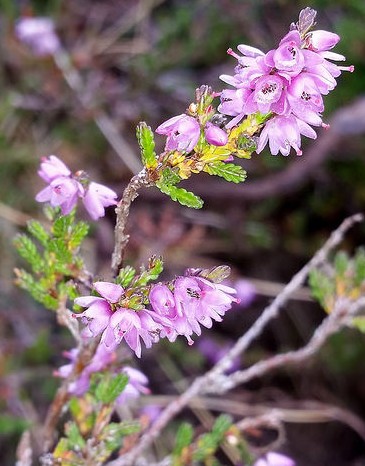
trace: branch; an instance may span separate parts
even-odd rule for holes
[[[133,177],[125,189],[122,198],[119,202],[115,210],[117,217],[115,229],[115,244],[112,259],[112,264],[111,266],[115,276],[117,275],[122,264],[126,247],[129,240],[129,236],[126,232],[126,226],[131,204],[136,198],[138,196],[138,192],[141,187],[146,187],[150,186],[147,173],[144,169]]]
[[[270,305],[264,310],[262,314],[252,327],[239,339],[231,350],[209,371],[204,376],[197,378],[185,392],[173,402],[168,405],[155,422],[145,433],[142,437],[138,445],[126,455],[108,463],[107,466],[128,466],[133,465],[136,459],[141,456],[144,450],[149,447],[165,427],[184,407],[188,405],[191,399],[206,391],[207,387],[221,377],[225,370],[230,367],[235,357],[244,352],[252,342],[259,336],[270,321],[277,316],[280,308],[289,298],[292,293],[303,284],[309,272],[323,262],[324,262],[330,252],[342,241],[345,234],[354,224],[363,221],[363,215],[357,214],[348,218],[332,233],[330,237],[319,251],[312,258],[292,279],[289,283]],[[317,332],[315,332],[315,338],[321,340]]]
[[[288,352],[276,355],[268,359],[257,363],[247,369],[235,372],[230,375],[218,377],[218,380],[210,382],[206,387],[205,393],[223,393],[239,385],[261,376],[277,368],[300,363],[308,359],[312,356],[321,348],[331,335],[335,333],[340,329],[351,322],[351,318],[362,308],[365,306],[365,298],[363,297],[354,302],[347,299],[339,299],[336,303],[331,313],[321,324],[316,330],[307,345],[298,350]]]

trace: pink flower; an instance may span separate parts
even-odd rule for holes
[[[91,182],[89,185],[83,198],[83,204],[93,220],[97,220],[105,215],[105,207],[117,204],[117,195],[114,191],[107,187],[103,185],[97,183]]]
[[[219,127],[209,122],[205,125],[204,131],[205,137],[207,142],[212,145],[219,146],[224,146],[228,141],[228,136],[226,132],[227,131],[225,131]]]
[[[141,371],[129,366],[124,366],[121,372],[128,376],[128,383],[123,391],[118,397],[116,401],[117,404],[122,404],[122,405],[131,400],[136,399],[142,394],[149,394],[151,390],[147,389],[148,379]]]
[[[72,178],[64,176],[60,176],[52,180],[49,185],[38,193],[35,198],[37,202],[49,202],[52,207],[60,207],[63,215],[66,215],[70,213],[76,205],[79,197],[83,195],[84,190],[81,184]]]
[[[59,177],[68,177],[71,175],[71,171],[68,168],[59,158],[54,155],[51,155],[47,158],[42,156],[40,167],[38,173],[41,178],[48,183]]]
[[[121,306],[120,301],[124,295],[124,290],[120,285],[107,282],[95,282],[94,287],[100,296],[86,296],[75,299],[75,304],[88,308],[83,312],[74,316],[80,318],[87,325],[81,334],[86,338],[90,338],[95,337],[101,334],[101,338],[100,342],[107,350],[112,351],[120,344],[123,339],[139,358],[141,355],[141,339],[148,349],[159,340],[160,331],[169,326],[170,322],[166,319],[149,310],[145,309],[137,311]]]
[[[322,30],[315,30],[317,31],[312,31],[308,33],[305,39],[307,45],[309,49],[316,52],[325,51],[332,49],[340,40],[340,36],[334,33]]]
[[[15,32],[19,40],[30,46],[34,54],[39,56],[43,56],[55,53],[60,49],[60,43],[54,29],[54,23],[50,18],[44,17],[25,17],[18,20],[15,27]]]
[[[257,460],[254,464],[253,466],[295,466],[295,461],[288,457],[284,455],[274,452],[270,452],[265,455]]]
[[[268,141],[273,156],[280,152],[287,156],[292,146],[300,155],[301,134],[315,139],[316,133],[308,125],[328,126],[322,123],[322,113],[324,109],[322,95],[327,94],[336,87],[336,78],[344,71],[353,71],[353,66],[345,67],[336,65],[331,61],[344,61],[345,57],[330,50],[339,42],[339,36],[328,31],[310,31],[303,38],[298,29],[293,29],[281,40],[278,47],[265,54],[260,50],[244,45],[239,45],[238,49],[243,56],[238,55],[229,48],[228,53],[238,60],[234,76],[221,75],[220,79],[237,89],[233,90],[224,89],[221,93],[221,103],[217,109],[222,113],[234,118],[226,124],[226,128],[230,129],[239,123],[245,115],[250,115],[259,112],[265,114],[273,114],[272,119],[267,122],[260,137],[257,153],[261,151]]]
[[[159,335],[162,337],[167,337],[171,342],[175,341],[178,335],[184,335],[190,344],[194,343],[190,337],[193,332],[193,330],[186,316],[177,312],[174,295],[166,285],[160,284],[152,286],[149,296],[150,302],[153,309],[157,314],[166,318],[171,322],[170,326],[164,327]]]
[[[249,306],[254,300],[256,296],[257,291],[255,286],[248,280],[241,278],[234,282],[233,286],[236,291],[238,300],[237,306],[244,308]]]
[[[38,172],[39,176],[49,185],[37,194],[35,199],[39,202],[49,202],[52,207],[60,207],[63,215],[69,214],[77,204],[79,198],[81,198],[87,211],[94,221],[105,215],[105,207],[117,204],[117,195],[114,191],[103,185],[85,180],[81,180],[85,186],[80,182],[80,171],[73,175],[67,166],[59,159],[56,156],[52,155],[47,158],[42,158],[40,168]]]
[[[177,277],[174,282],[173,293],[166,285],[160,284],[152,286],[149,296],[149,299],[152,307],[157,314],[166,318],[170,321],[170,326],[162,329],[161,336],[166,336],[170,341],[174,341],[178,335],[182,335],[186,337],[189,344],[194,343],[190,336],[194,333],[200,336],[202,325],[208,328],[212,327],[213,320],[220,321],[227,310],[231,308],[233,302],[237,302],[236,298],[230,295],[235,294],[235,289],[219,284],[215,284],[197,276],[185,276],[183,277]]]
[[[283,78],[277,75],[265,75],[256,80],[255,89],[248,99],[244,108],[246,114],[251,114],[257,112],[265,113],[274,112],[280,114],[288,112],[289,107],[286,98],[286,83]]]
[[[91,361],[83,370],[77,379],[69,385],[69,392],[77,396],[81,396],[88,390],[90,383],[90,377],[92,373],[98,372],[104,369],[115,360],[115,352],[106,351],[103,345],[99,345]],[[62,354],[70,360],[70,363],[60,367],[54,374],[55,375],[62,378],[67,378],[74,370],[78,355],[79,350],[75,348]]]
[[[156,129],[156,133],[166,135],[167,139],[165,147],[165,151],[172,151],[176,150],[184,152],[191,152],[199,140],[200,134],[200,126],[197,120],[194,118],[185,114],[182,114],[171,118],[163,123]]]
[[[267,143],[269,144],[270,151],[272,155],[276,155],[280,152],[285,156],[289,155],[292,146],[298,155],[302,155],[302,151],[300,150],[301,142],[301,134],[314,139],[316,138],[316,132],[306,123],[293,115],[289,116],[276,116],[268,121],[261,132],[256,152],[259,153],[263,150]]]

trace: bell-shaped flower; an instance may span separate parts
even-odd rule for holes
[[[170,325],[164,326],[160,334],[161,337],[167,337],[171,342],[175,341],[178,335],[182,335],[186,337],[190,345],[193,343],[191,337],[193,330],[188,320],[186,315],[177,312],[174,295],[166,285],[162,284],[157,284],[152,287],[149,296],[150,303],[155,313],[169,320]]]
[[[204,131],[205,137],[207,142],[212,145],[217,146],[223,146],[227,144],[228,140],[228,136],[226,132],[221,128],[209,122],[205,125]]]
[[[82,200],[85,207],[89,214],[93,220],[97,220],[105,215],[105,207],[117,204],[117,195],[114,191],[107,187],[103,185],[94,182],[90,182],[86,190],[86,192]]]
[[[40,169],[38,170],[38,174],[45,182],[49,183],[56,178],[61,177],[68,177],[71,175],[71,171],[69,169],[59,158],[54,155],[50,155],[49,157],[43,157],[41,160]]]
[[[309,49],[316,52],[327,51],[333,48],[340,40],[340,36],[334,33],[328,31],[322,30],[315,30],[308,33],[305,39],[306,44],[307,44]]]
[[[292,112],[299,118],[312,125],[318,126],[322,125],[322,119],[320,114],[324,109],[323,98],[317,87],[311,77],[304,73],[294,79],[288,89],[288,99]]]
[[[247,100],[244,110],[246,114],[251,114],[256,112],[267,113],[272,111],[278,114],[286,113],[289,109],[286,97],[286,90],[285,92],[286,83],[284,79],[277,75],[265,75],[258,79],[256,82],[254,91]]]
[[[83,195],[84,190],[81,184],[77,181],[69,177],[62,176],[53,179],[48,186],[38,193],[35,198],[37,202],[49,202],[52,207],[60,207],[63,215],[69,214],[76,205],[79,197]]]
[[[156,130],[156,133],[168,136],[167,137],[165,148],[166,151],[173,151],[175,150],[183,152],[191,152],[199,140],[200,134],[200,126],[197,120],[194,118],[185,114],[181,114],[170,119],[161,124]]]
[[[259,153],[263,150],[267,143],[269,144],[270,151],[272,155],[276,155],[280,152],[285,156],[289,155],[291,147],[293,147],[298,155],[302,155],[301,146],[301,134],[313,139],[317,138],[314,130],[306,123],[293,115],[288,116],[276,116],[269,120],[261,132],[256,152]]]

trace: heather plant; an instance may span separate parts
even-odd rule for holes
[[[162,279],[163,258],[153,254],[147,264],[125,264],[125,256],[129,241],[127,222],[131,205],[142,188],[156,188],[173,200],[189,208],[203,208],[203,199],[179,185],[185,180],[204,172],[234,183],[244,182],[247,175],[241,160],[262,152],[267,144],[272,155],[302,154],[301,137],[317,138],[314,128],[331,131],[322,119],[323,97],[333,90],[342,71],[353,71],[353,67],[340,66],[333,62],[346,60],[343,56],[330,50],[341,40],[337,34],[315,29],[316,11],[306,7],[277,47],[265,53],[248,45],[237,46],[241,56],[229,48],[228,53],[237,61],[231,75],[221,75],[221,80],[232,88],[216,91],[207,85],[200,86],[185,112],[169,118],[153,131],[144,121],[138,124],[136,132],[143,168],[132,177],[121,198],[110,188],[91,179],[79,166],[73,173],[56,154],[42,158],[38,174],[47,185],[36,195],[36,201],[43,204],[48,225],[35,220],[28,222],[28,233],[16,236],[15,247],[30,267],[16,270],[17,284],[48,309],[56,313],[59,324],[68,327],[76,346],[65,351],[66,364],[55,370],[55,376],[62,380],[46,416],[43,426],[41,464],[66,466],[99,465],[117,466],[150,463],[180,465],[198,464],[219,465],[223,454],[233,463],[260,466],[293,466],[295,461],[282,453],[272,451],[283,447],[283,422],[278,411],[251,418],[222,414],[211,423],[209,432],[201,433],[191,424],[182,423],[177,427],[174,446],[163,458],[155,458],[151,447],[163,430],[187,405],[204,404],[203,394],[218,395],[280,367],[302,362],[319,349],[333,333],[345,326],[355,326],[364,331],[364,318],[359,314],[364,305],[365,261],[363,251],[358,251],[353,258],[340,253],[330,262],[329,255],[353,224],[362,220],[360,215],[349,218],[336,230],[325,244],[262,313],[247,333],[222,351],[213,347],[213,367],[189,386],[148,424],[131,407],[131,402],[150,392],[148,379],[137,364],[151,346],[166,338],[172,345],[183,336],[190,348],[202,333],[202,327],[209,328],[240,302],[239,289],[243,284],[229,284],[230,267],[223,265],[207,268],[189,268],[177,276]],[[289,297],[309,276],[313,293],[328,314],[304,347],[264,359],[248,367],[240,368],[238,358],[276,315]],[[82,246],[89,230],[88,222],[76,220],[79,199],[93,222],[103,217],[106,209],[116,208],[115,240],[109,275],[101,277],[87,269]],[[51,55],[72,86],[79,88],[77,71],[73,68],[48,18],[21,18],[16,25],[16,34],[37,56]],[[277,441],[258,452],[250,444],[246,433],[253,429],[272,429],[277,432]],[[31,465],[32,447],[29,438],[24,435],[18,453],[18,465]],[[155,134],[165,137],[164,151],[156,153]],[[102,127],[106,120],[98,120]]]

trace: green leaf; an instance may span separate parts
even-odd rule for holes
[[[3,435],[10,435],[19,434],[23,432],[28,426],[29,428],[29,423],[23,419],[10,416],[5,414],[1,414],[3,415],[0,415],[0,434]]]
[[[73,258],[73,254],[72,253],[68,248],[63,238],[55,238],[50,241],[48,248],[49,252],[53,252],[56,256],[56,258],[58,262],[57,267],[61,267],[62,264],[66,264],[66,265],[72,262]]]
[[[313,297],[318,300],[318,301],[324,308],[326,304],[326,299],[335,293],[335,288],[333,280],[332,280],[323,273],[316,269],[313,269],[309,274],[309,285],[311,289]]]
[[[179,427],[176,436],[175,444],[173,452],[174,457],[175,456],[180,456],[184,448],[189,447],[192,442],[194,431],[192,425],[188,423],[182,423]]]
[[[71,249],[75,249],[79,247],[87,235],[89,231],[89,226],[87,223],[83,222],[79,222],[74,225],[74,226],[72,230],[71,236],[69,239],[69,245]]]
[[[117,437],[115,436],[121,437],[133,434],[139,432],[141,429],[141,424],[137,421],[132,420],[130,421],[125,421],[118,423],[111,423],[106,426],[101,434],[104,436]]]
[[[120,271],[117,278],[116,279],[116,283],[121,285],[122,287],[127,288],[129,284],[130,284],[136,273],[135,269],[132,267],[128,265],[120,270]]]
[[[162,172],[162,179],[164,184],[171,185],[175,185],[181,181],[181,179],[179,175],[170,168],[165,168]]]
[[[65,433],[69,440],[70,447],[75,450],[81,449],[85,447],[86,443],[79,430],[75,422],[66,422],[65,429]]]
[[[337,277],[344,278],[345,275],[349,265],[349,258],[347,254],[343,251],[338,251],[335,257],[334,264],[334,265]]]
[[[137,127],[137,131],[136,132],[139,145],[140,146],[143,165],[148,169],[152,169],[156,168],[157,164],[157,160],[155,151],[155,147],[154,136],[152,131],[150,127],[144,122],[140,122]]]
[[[219,176],[230,182],[237,183],[244,181],[246,179],[247,173],[241,166],[230,163],[220,162],[216,162],[213,164],[208,164],[204,167],[204,171],[210,174],[210,175],[214,175]]]
[[[365,249],[363,248],[359,248],[356,253],[354,260],[354,282],[355,286],[360,286],[365,280]]]
[[[200,209],[203,205],[203,200],[197,196],[193,193],[188,191],[183,188],[177,187],[159,182],[155,184],[160,190],[162,192],[170,196],[172,200],[177,201],[181,204],[191,208]]]
[[[61,216],[56,219],[53,224],[53,233],[56,238],[66,238],[70,234],[72,230],[72,226],[74,219],[74,213],[70,213],[72,214]]]
[[[210,269],[204,269],[199,272],[198,275],[211,281],[215,283],[221,283],[221,282],[229,277],[231,270],[229,266],[223,265],[219,265],[221,266],[217,266]]]
[[[357,328],[357,329],[363,333],[365,333],[365,316],[357,316],[359,317],[354,317],[352,320],[352,325]]]
[[[110,404],[122,393],[128,382],[128,375],[119,373],[113,377],[107,375],[103,377],[96,388],[95,393],[96,399],[104,404]]]
[[[43,259],[39,253],[37,248],[33,241],[26,235],[22,234],[18,234],[14,240],[14,244],[19,254],[30,264],[32,268],[35,272],[39,272],[43,270],[45,266]]]
[[[30,220],[27,224],[27,228],[30,234],[38,240],[42,245],[42,246],[46,247],[50,237],[49,233],[46,230],[41,224],[41,223],[35,220]]]
[[[213,426],[212,430],[212,434],[214,434],[216,438],[221,440],[222,442],[225,433],[231,428],[232,424],[232,419],[230,416],[226,415],[220,415],[216,420]]]

